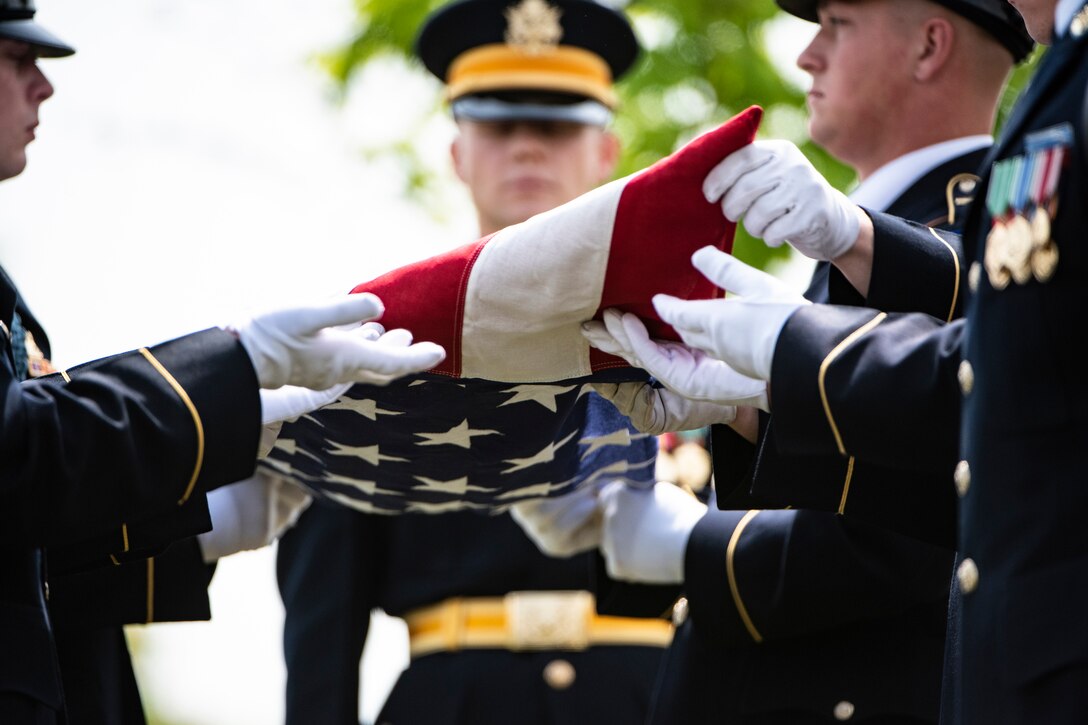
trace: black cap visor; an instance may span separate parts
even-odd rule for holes
[[[605,126],[610,122],[612,115],[608,108],[593,99],[575,103],[554,104],[525,102],[514,102],[493,97],[471,96],[461,96],[450,104],[454,118],[478,121],[561,121],[593,126]]]
[[[818,0],[776,0],[777,5],[784,11],[789,14],[804,20],[815,23],[819,22],[818,13]]]
[[[65,57],[75,54],[75,49],[68,45],[36,23],[33,19],[0,21],[0,37],[27,43],[36,48],[41,57]]]

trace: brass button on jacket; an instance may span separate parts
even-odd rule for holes
[[[673,606],[671,619],[674,626],[679,627],[687,620],[689,613],[689,605],[688,600],[684,597],[680,597]]]
[[[977,292],[978,286],[980,281],[982,270],[981,264],[976,261],[971,264],[968,273],[968,285],[971,292]]]
[[[548,663],[543,670],[543,679],[553,690],[564,690],[570,687],[576,679],[576,672],[574,667],[569,661],[561,659],[556,659]]]
[[[970,594],[977,588],[979,581],[979,572],[976,563],[970,558],[965,558],[958,567],[956,574],[960,589],[963,594]]]
[[[956,467],[954,475],[954,481],[957,493],[961,498],[965,496],[969,490],[971,482],[971,473],[969,463],[965,460],[961,460]]]
[[[967,360],[963,360],[959,366],[957,376],[963,395],[968,395],[972,391],[974,383],[974,372],[971,363]]]

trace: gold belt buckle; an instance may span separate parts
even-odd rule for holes
[[[548,649],[585,650],[589,644],[589,625],[595,613],[595,599],[589,591],[521,591],[505,594],[504,601],[510,636],[510,649],[517,650]]]

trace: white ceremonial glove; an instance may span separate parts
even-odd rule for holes
[[[707,511],[707,506],[674,484],[659,481],[652,489],[637,489],[619,481],[605,486],[600,495],[603,516],[601,550],[606,562],[606,570],[612,578],[625,581],[660,584],[678,584],[684,582],[684,560],[688,540],[694,527]]]
[[[428,342],[402,346],[382,344],[372,338],[372,331],[357,323],[379,317],[385,311],[381,301],[372,294],[360,293],[303,307],[278,310],[259,315],[232,327],[252,360],[261,388],[278,388],[287,384],[320,390],[344,383],[364,383],[382,385],[404,375],[429,369],[444,359],[445,351],[438,345]]]
[[[796,145],[784,140],[761,140],[752,143],[729,155],[713,169],[704,180],[703,191],[707,200],[712,203],[721,200],[723,214],[732,222],[742,219],[746,230],[773,248],[787,242],[804,255],[815,260],[833,260],[850,250],[857,240],[863,211],[843,194],[831,186],[816,170]]]
[[[567,557],[597,548],[600,544],[601,522],[597,498],[599,489],[595,486],[587,486],[559,497],[533,499],[515,504],[510,509],[511,516],[543,553],[553,557]]]
[[[593,322],[583,324],[583,335],[596,347],[625,358],[633,365],[645,369],[669,390],[679,395],[642,393],[629,402],[631,413],[613,401],[632,421],[637,429],[641,423],[651,427],[661,425],[667,430],[681,430],[694,428],[713,423],[730,423],[736,418],[736,406],[746,405],[768,410],[766,383],[740,374],[725,363],[682,344],[652,340],[641,320],[631,313],[621,314],[614,310],[605,310],[604,324]]]
[[[287,385],[274,389],[263,389],[259,391],[262,409],[262,428],[258,453],[258,459],[267,456],[274,446],[284,422],[293,421],[302,416],[319,409],[335,401],[354,385],[352,383],[343,383],[325,390],[317,391],[302,387]],[[397,329],[388,332],[377,322],[368,322],[363,325],[359,333],[363,338],[388,344],[404,347],[411,343],[411,335],[407,330]]]
[[[260,396],[262,411],[262,425],[266,426],[276,423],[293,420],[323,407],[334,401],[352,387],[353,383],[345,382],[324,390],[312,390],[308,388],[291,385],[287,385],[274,389],[260,389]],[[411,335],[407,330],[397,329],[387,332],[378,322],[366,322],[358,331],[359,336],[363,339],[405,348],[411,343]]]
[[[662,294],[653,297],[654,306],[662,320],[673,326],[686,344],[724,362],[737,373],[762,381],[769,380],[775,347],[782,329],[788,319],[799,307],[810,304],[803,296],[776,278],[709,246],[696,251],[692,258],[694,266],[711,281],[740,297],[708,300],[685,300]],[[673,345],[672,354],[679,358],[682,354]],[[690,364],[698,365],[699,359]]]
[[[256,549],[269,545],[293,525],[313,499],[300,487],[263,469],[258,469],[254,476],[214,490],[207,495],[213,530],[197,535],[205,562],[210,563],[234,553]]]
[[[598,383],[592,385],[593,390],[602,397],[610,401],[623,415],[627,416],[634,427],[641,432],[658,435],[668,432],[694,430],[711,425],[732,423],[736,417],[736,407],[712,402],[691,400],[665,387],[658,387],[646,382],[628,382],[624,383]]]

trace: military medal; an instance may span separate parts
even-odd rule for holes
[[[1058,250],[1056,245],[1052,241],[1046,246],[1034,251],[1031,261],[1033,275],[1038,282],[1043,283],[1047,282],[1052,275],[1057,265],[1058,259]]]
[[[1049,214],[1044,206],[1037,206],[1032,214],[1031,221],[1031,226],[1032,246],[1037,249],[1046,246],[1050,240],[1051,224]]]
[[[992,225],[986,244],[983,261],[990,283],[995,290],[1005,289],[1011,279],[1021,286],[1033,280],[1043,284],[1051,278],[1057,266],[1059,254],[1053,238],[1053,221],[1057,208],[1058,183],[1067,151],[1073,140],[1072,126],[1062,123],[1025,136],[1025,153],[996,162],[993,166],[986,201]]]
[[[984,266],[992,286],[996,289],[1004,289],[1011,277],[1005,267],[1006,227],[1002,221],[996,220],[987,238],[984,260]]]
[[[1030,223],[1020,214],[1014,214],[1007,227],[1008,231],[1006,243],[1006,265],[1014,281],[1018,284],[1024,284],[1031,278],[1032,237]]]
[[[1007,267],[1009,256],[1008,226],[1004,217],[1009,206],[1008,189],[1011,167],[1010,160],[1004,160],[995,163],[992,169],[991,177],[986,199],[987,208],[990,214],[992,227],[986,238],[986,246],[984,252],[983,264],[992,287],[996,290],[1002,290],[1008,285],[1011,275]]]

